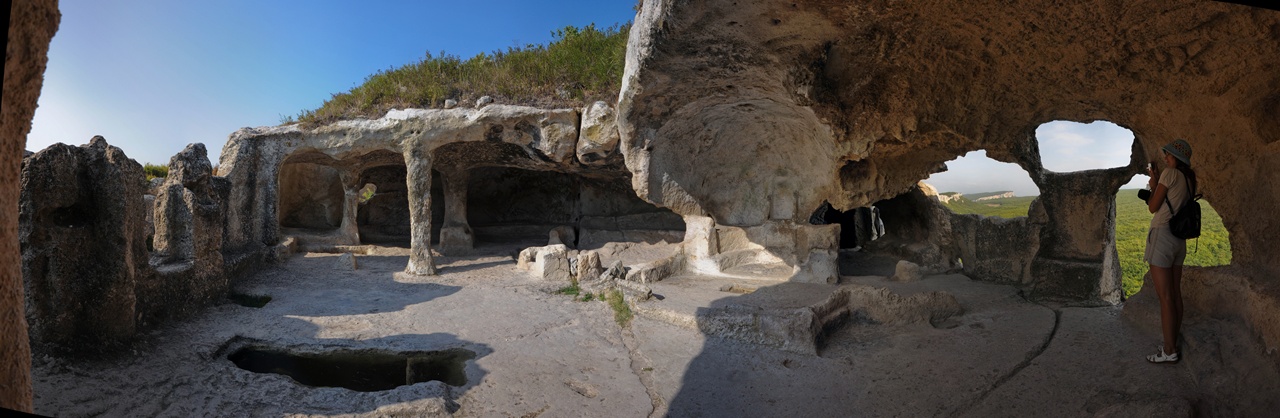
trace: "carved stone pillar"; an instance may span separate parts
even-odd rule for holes
[[[444,186],[444,223],[440,233],[440,247],[442,251],[450,253],[464,252],[473,248],[474,242],[474,236],[467,219],[467,199],[469,171],[461,169],[459,170],[442,173]]]
[[[431,152],[416,141],[408,141],[404,153],[407,171],[406,180],[410,214],[411,232],[411,250],[409,262],[404,273],[418,275],[432,275],[436,273],[430,250],[431,234],[431,181],[432,169]]]

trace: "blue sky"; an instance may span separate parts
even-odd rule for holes
[[[337,1],[259,0],[255,1],[61,0],[62,24],[51,45],[43,90],[26,148],[35,152],[54,143],[84,144],[94,135],[102,135],[140,163],[164,164],[188,143],[203,142],[215,163],[229,134],[242,127],[276,125],[285,117],[319,107],[331,94],[347,91],[375,72],[419,61],[427,51],[448,53],[465,57],[519,45],[548,43],[553,29],[594,23],[604,27],[633,20],[635,0],[483,1]],[[1045,166],[1058,172],[1126,165],[1133,135],[1110,123],[1081,124],[1054,122],[1038,129]],[[949,163],[950,171],[927,179],[941,191],[976,192],[1013,189],[1019,196],[1039,194],[1028,175],[1015,165],[995,162],[979,151]]]
[[[317,108],[332,94],[347,91],[375,72],[419,61],[427,51],[448,53],[465,57],[519,45],[548,43],[555,28],[593,24],[605,27],[633,20],[635,0],[559,0],[555,2],[494,0],[474,1],[335,1],[219,0],[215,1],[61,0],[61,27],[52,41],[44,84],[26,149],[38,151],[54,143],[85,144],[94,135],[101,135],[139,162],[164,164],[190,142],[203,142],[215,163],[229,134],[242,127],[272,125],[303,110]]]

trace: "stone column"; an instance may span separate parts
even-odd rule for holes
[[[686,231],[682,245],[683,251],[687,258],[687,262],[693,271],[708,273],[719,273],[719,268],[714,258],[719,252],[719,237],[717,233],[715,222],[711,217],[691,215],[683,217],[686,225]]]
[[[359,195],[362,185],[358,184],[360,177],[358,172],[348,168],[340,170],[340,180],[342,184],[344,195],[343,200],[342,219],[338,231],[340,237],[340,242],[351,245],[359,245],[361,242],[358,228],[357,217],[359,206]]]
[[[432,169],[431,152],[417,141],[406,141],[404,154],[407,172],[406,177],[411,227],[411,254],[405,273],[417,275],[432,275],[436,274],[430,250],[431,234],[431,176]]]
[[[1048,220],[1039,231],[1040,245],[1030,267],[1031,277],[1038,281],[1030,294],[1032,298],[1069,300],[1076,304],[1098,306],[1119,304],[1122,298],[1121,272],[1115,248],[1115,224],[1116,192],[1131,176],[1127,167],[1066,173],[1043,172],[1033,177],[1042,192],[1037,200],[1043,207]]]
[[[467,200],[469,173],[465,168],[459,170],[442,173],[443,177],[445,206],[444,213],[444,224],[440,233],[440,246],[442,251],[454,253],[459,252],[464,252],[473,248],[474,242],[474,236],[467,219]]]

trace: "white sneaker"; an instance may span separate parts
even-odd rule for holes
[[[1163,348],[1161,348],[1157,354],[1150,355],[1145,358],[1152,363],[1177,363],[1179,360],[1179,354],[1175,352],[1176,353],[1168,354],[1164,353]]]

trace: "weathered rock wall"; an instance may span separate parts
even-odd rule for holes
[[[27,326],[24,316],[24,296],[16,210],[20,196],[20,171],[26,140],[42,86],[49,44],[59,25],[60,17],[56,0],[18,1],[10,5],[3,79],[3,91],[0,106],[3,117],[0,127],[0,335],[6,336],[0,342],[0,408],[32,412],[31,360]]]
[[[963,270],[966,275],[980,280],[1017,285],[1028,284],[1031,279],[1029,267],[1039,247],[1040,224],[1035,220],[1044,219],[1043,215],[1010,219],[972,215],[953,214],[950,221],[954,235],[954,239]]]
[[[141,165],[99,136],[80,147],[56,144],[27,158],[23,163],[19,240],[22,247],[22,264],[26,295],[27,316],[34,342],[76,349],[119,343],[132,337],[137,330],[138,304],[135,289],[148,273],[143,194],[146,183]]]

